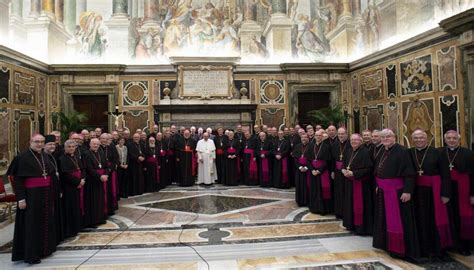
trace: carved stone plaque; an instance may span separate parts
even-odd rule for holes
[[[206,99],[216,97],[231,97],[232,93],[231,89],[232,85],[232,66],[200,66],[181,66],[178,68],[179,74],[179,85],[180,89],[179,96],[180,98],[189,97],[196,97]]]

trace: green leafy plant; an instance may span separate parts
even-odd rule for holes
[[[324,127],[326,127],[332,124],[333,125],[337,126],[345,121],[345,117],[342,111],[342,107],[339,105],[337,105],[333,107],[327,107],[316,110],[312,110],[307,113],[308,117],[312,119],[313,124],[320,124]]]
[[[77,132],[84,126],[80,124],[86,121],[87,121],[88,117],[84,113],[80,113],[76,111],[73,110],[73,111],[67,114],[61,112],[57,115],[59,115],[61,130],[62,141],[64,142],[68,137],[71,132]]]

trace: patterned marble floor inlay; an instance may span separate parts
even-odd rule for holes
[[[186,198],[176,199],[143,204],[138,204],[137,206],[147,207],[158,209],[170,210],[184,212],[196,213],[210,215],[218,214],[231,211],[265,204],[278,201],[279,200],[250,198],[246,197],[235,197],[210,194],[200,195]]]
[[[373,270],[384,270],[401,269],[397,267],[394,268],[383,263],[379,261],[375,261],[371,262],[353,262],[341,263],[329,264],[331,263],[311,266],[311,265],[307,266],[303,266],[287,267],[282,268],[271,266],[267,268],[263,267],[259,269],[265,270],[263,269],[282,270],[343,270]]]

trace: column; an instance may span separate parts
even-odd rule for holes
[[[39,16],[41,9],[41,0],[31,0],[30,12],[29,16],[33,18],[37,18]]]
[[[16,0],[11,2],[11,12],[9,20],[9,40],[13,47],[20,47],[25,45],[26,37],[26,32],[23,21],[23,0]]]
[[[64,0],[55,0],[55,5],[54,14],[55,12],[56,21],[61,24],[63,23],[64,19],[64,15],[63,11],[64,5]]]
[[[344,22],[347,18],[351,18],[352,17],[351,6],[351,0],[342,0],[342,9],[341,13],[338,17],[338,24],[340,23],[344,23]]]
[[[158,23],[159,13],[158,15],[159,9],[159,1],[157,0],[145,0],[144,3],[144,27],[146,28],[157,25]]]
[[[23,0],[16,0],[11,2],[11,18],[13,18],[14,17],[19,19],[22,20],[23,16]]]
[[[287,9],[286,0],[272,0],[272,14],[281,13],[287,14]]]
[[[41,7],[41,13],[42,15],[46,15],[52,18],[55,18],[55,13],[54,15],[55,9],[55,5],[54,0],[42,0]]]
[[[64,24],[66,29],[70,34],[74,35],[75,31],[76,23],[76,0],[64,0]]]
[[[361,17],[361,0],[353,0],[352,5],[353,9],[353,13],[354,17]]]
[[[113,13],[110,19],[104,23],[108,26],[108,44],[107,57],[110,59],[119,57],[125,60],[128,55],[128,44],[129,30],[128,30],[130,23],[128,13],[128,0],[113,0],[112,5],[113,3]]]
[[[128,16],[128,0],[113,0],[113,12],[112,16]]]
[[[87,0],[77,0],[76,3],[76,26],[77,24],[78,26],[81,15],[81,14],[87,11]]]
[[[271,55],[286,58],[290,58],[292,53],[291,34],[294,23],[288,16],[286,12],[286,0],[272,0],[272,12],[271,17],[264,30],[263,33],[266,39],[266,44],[267,48]]]

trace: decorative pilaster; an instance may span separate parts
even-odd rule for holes
[[[245,1],[243,9],[243,18],[244,20],[239,31],[241,38],[241,54],[244,55],[248,54],[250,51],[250,47],[253,40],[254,39],[260,42],[262,33],[262,27],[256,22],[257,12],[257,2]]]
[[[11,14],[9,24],[9,39],[13,46],[22,46],[26,40],[26,31],[23,22],[23,0],[16,0],[11,2]]]
[[[454,16],[441,21],[440,26],[447,32],[459,36],[460,44],[459,48],[461,49],[463,54],[462,73],[465,76],[464,81],[464,88],[466,116],[466,123],[467,139],[468,147],[472,148],[474,145],[474,29],[474,8],[470,9],[465,11]],[[465,134],[461,134],[462,138]]]
[[[110,20],[106,22],[109,32],[109,38],[108,42],[109,46],[108,52],[122,57],[128,55],[128,38],[129,32],[128,28],[130,23],[128,13],[128,0],[113,0],[113,12],[112,16]]]
[[[42,0],[41,7],[41,15],[47,16],[54,20],[55,18],[55,4],[54,0]]]
[[[154,27],[158,25],[159,15],[159,1],[157,0],[145,0],[144,3],[144,23],[142,28],[147,28]]]
[[[57,22],[62,25],[64,20],[64,10],[63,12],[64,6],[64,0],[55,0],[55,7],[54,11],[56,19]]]

